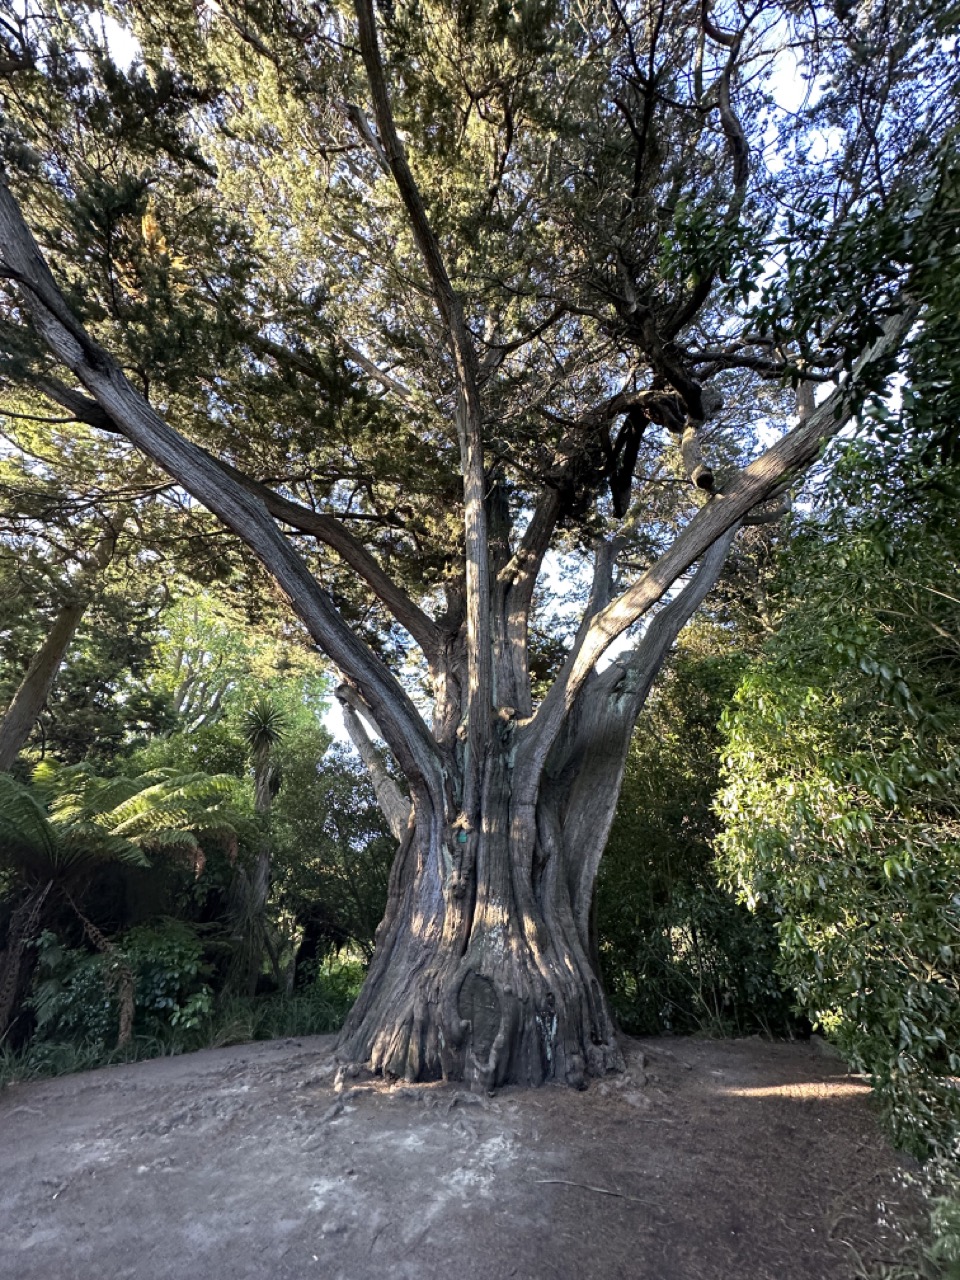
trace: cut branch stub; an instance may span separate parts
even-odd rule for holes
[[[689,421],[681,435],[680,446],[684,468],[691,482],[698,488],[708,493],[714,490],[714,475],[712,469],[704,462],[697,426]]]

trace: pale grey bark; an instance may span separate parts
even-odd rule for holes
[[[402,840],[407,832],[412,812],[411,802],[390,775],[361,721],[361,715],[370,711],[362,707],[355,693],[347,686],[341,686],[337,691],[337,697],[340,704],[346,729],[369,774],[379,806],[395,839]]]
[[[460,820],[471,841],[475,840],[480,826],[483,758],[490,728],[493,706],[490,577],[483,443],[483,415],[478,384],[476,350],[464,317],[461,302],[451,283],[442,254],[395,125],[379,47],[373,0],[355,0],[360,51],[365,65],[380,141],[428,274],[456,370],[458,393],[456,420],[461,459],[465,548],[465,586],[467,682],[465,696]]]
[[[78,600],[63,605],[58,611],[53,624],[42,646],[33,657],[9,706],[0,721],[0,772],[9,772],[28,739],[47,701],[70,644],[88,605],[88,600]]]

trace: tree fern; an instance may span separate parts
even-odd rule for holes
[[[42,805],[29,789],[16,781],[8,774],[0,774],[0,864],[21,862],[30,864],[41,863],[45,860],[53,860],[56,852],[57,838]]]
[[[237,780],[226,775],[177,774],[162,769],[134,778],[101,778],[83,764],[66,768],[46,761],[35,769],[33,786],[21,784],[8,775],[0,775],[0,863],[30,882],[51,879],[67,887],[96,864],[109,861],[148,866],[147,849],[181,849],[197,858],[200,834],[227,840],[236,835],[238,821],[242,822]]]
[[[7,774],[0,774],[0,866],[14,886],[19,880],[21,904],[44,901],[49,893],[70,905],[83,922],[86,933],[102,951],[111,945],[84,916],[73,895],[83,891],[98,866],[108,862],[149,866],[148,853],[176,852],[189,859],[198,875],[205,861],[200,836],[216,838],[235,846],[238,824],[244,821],[239,802],[239,780],[226,775],[178,774],[171,770],[158,770],[133,778],[101,778],[85,764],[67,767],[46,761],[35,768],[31,787],[20,783]],[[45,923],[38,906],[17,946],[0,951],[0,993],[15,991],[27,943]],[[123,975],[121,1040],[127,1034],[133,1014],[128,977]],[[12,997],[0,1000],[0,1036],[5,1031],[12,1007]]]

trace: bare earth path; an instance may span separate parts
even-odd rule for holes
[[[863,1085],[807,1046],[744,1041],[662,1040],[628,1042],[630,1071],[578,1093],[557,1088],[480,1097],[446,1086],[402,1087],[348,1080],[336,1092],[329,1036],[231,1047],[9,1088],[0,1095],[0,1276],[5,1280],[228,1280],[321,1277],[325,1280],[498,1280],[512,1276],[536,1280],[813,1280],[856,1276],[857,1262],[888,1254],[896,1243],[882,1223],[890,1206],[903,1200],[896,1159],[879,1133]]]

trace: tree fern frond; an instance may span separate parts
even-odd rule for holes
[[[186,828],[202,826],[211,807],[219,807],[223,798],[232,799],[239,790],[238,780],[228,775],[189,774],[170,778],[146,788],[107,815],[110,830],[133,837],[145,831],[155,831],[162,825]]]
[[[149,859],[139,845],[126,838],[97,829],[89,830],[75,828],[63,833],[57,863],[58,869],[65,871],[96,862],[117,861],[136,866],[149,866]]]
[[[178,831],[167,828],[151,833],[145,834],[142,838],[144,844],[151,848],[163,849],[168,848],[184,848],[192,851],[199,848],[199,842],[193,831]]]
[[[56,859],[57,836],[42,805],[32,793],[30,788],[16,781],[9,774],[0,774],[0,860],[16,861],[25,854],[34,859]]]

